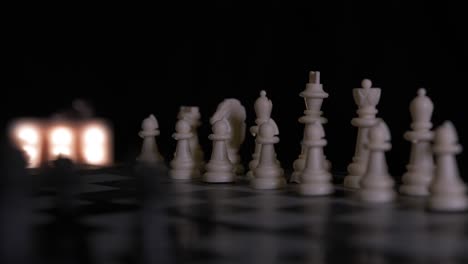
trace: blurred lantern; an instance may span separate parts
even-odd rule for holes
[[[13,121],[10,126],[10,137],[17,146],[24,151],[28,159],[28,164],[30,168],[36,168],[49,161],[55,159],[60,156],[69,158],[78,164],[82,164],[100,166],[110,165],[113,161],[112,148],[112,132],[109,123],[101,119],[92,118],[88,119],[73,120],[61,119],[21,119]]]

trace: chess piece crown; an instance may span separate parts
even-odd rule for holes
[[[299,95],[304,98],[305,102],[306,109],[304,112],[305,116],[302,117],[298,120],[302,123],[306,123],[308,121],[304,119],[321,119],[324,124],[327,120],[321,117],[322,111],[320,110],[324,99],[330,95],[323,90],[323,86],[320,82],[320,72],[316,71],[311,71],[309,74],[309,81],[306,85],[306,89],[299,94]]]
[[[362,88],[357,88],[353,89],[353,96],[354,100],[358,107],[357,113],[360,118],[358,119],[373,119],[378,112],[376,107],[380,100],[381,93],[381,89],[379,88],[372,87],[372,82],[368,79],[364,79],[361,83]]]

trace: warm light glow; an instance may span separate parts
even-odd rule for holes
[[[9,126],[9,136],[13,143],[15,143],[18,149],[22,150],[28,163],[28,168],[37,168],[46,163],[56,159],[60,156],[70,159],[78,164],[87,164],[97,166],[107,166],[112,164],[112,129],[109,123],[101,119],[75,120],[51,120],[35,118],[21,118],[12,122]]]
[[[50,139],[50,149],[49,156],[55,158],[60,155],[66,157],[73,158],[73,133],[71,129],[66,127],[56,127],[51,131],[49,141]]]
[[[84,156],[87,162],[91,164],[102,164],[105,160],[105,154],[103,148],[99,146],[86,146],[88,147],[84,147]]]
[[[70,145],[72,142],[72,137],[73,139],[72,132],[70,129],[64,127],[60,127],[54,129],[51,134],[51,138],[52,144],[57,145]]]
[[[86,162],[90,164],[97,165],[102,165],[107,162],[108,142],[107,134],[105,129],[99,126],[88,126],[84,131],[82,135],[83,136],[82,149],[83,156]]]
[[[36,146],[28,145],[26,145],[22,147],[27,156],[26,158],[28,159],[28,167],[37,167],[39,164],[39,148]]]
[[[26,126],[18,128],[17,136],[18,138],[19,139],[25,143],[32,144],[37,144],[39,141],[39,132],[37,128],[30,126]]]
[[[27,166],[31,168],[34,167],[38,167],[40,163],[40,152],[41,148],[40,135],[40,128],[31,123],[27,122],[15,126],[13,130],[13,136],[19,148],[23,150],[26,155],[28,165]]]
[[[92,128],[87,128],[85,132],[84,133],[84,140],[85,144],[103,144],[105,141],[105,134],[103,130],[103,129],[96,127],[90,127]]]
[[[60,155],[65,156],[67,156],[67,157],[71,155],[71,147],[69,146],[54,146],[52,150],[52,154],[55,158],[56,157]]]

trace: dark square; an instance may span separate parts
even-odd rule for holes
[[[243,191],[235,190],[224,188],[220,189],[213,189],[194,191],[194,192],[179,194],[182,195],[187,195],[200,199],[213,202],[220,201],[224,199],[240,198],[245,197],[249,197],[257,195],[256,193],[252,192]]]
[[[204,203],[200,204],[187,206],[174,207],[168,208],[168,213],[175,216],[180,216],[198,219],[215,220],[217,215],[247,213],[256,209],[252,208],[233,205],[223,204],[219,204]]]

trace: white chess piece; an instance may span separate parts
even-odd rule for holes
[[[181,106],[178,116],[178,119],[183,119],[189,122],[192,129],[193,137],[190,138],[190,149],[194,160],[198,169],[203,170],[205,165],[204,160],[204,154],[202,149],[199,143],[198,130],[201,124],[200,119],[201,115],[200,114],[199,107],[193,106]]]
[[[225,119],[228,123],[229,127],[230,139],[227,143],[227,148],[229,160],[233,163],[236,174],[241,174],[244,172],[244,168],[241,162],[241,158],[239,154],[239,150],[245,139],[246,127],[245,118],[246,120],[246,114],[245,107],[236,99],[231,98],[223,100],[218,106],[216,111],[210,119],[211,125],[220,120]]]
[[[203,181],[213,183],[218,183],[233,182],[235,178],[234,168],[228,156],[227,143],[231,138],[230,126],[226,119],[222,119],[213,123],[212,127],[213,133],[209,135],[209,139],[213,142],[212,152],[210,161],[206,165],[206,171],[203,177]]]
[[[174,159],[170,163],[171,171],[170,169],[169,174],[173,179],[180,180],[189,180],[195,178],[199,176],[199,172],[197,169],[195,161],[193,159],[190,149],[189,140],[193,137],[193,133],[191,133],[191,128],[190,124],[186,121],[182,119],[176,123],[176,133],[173,134],[173,138],[177,140],[176,150],[174,155]]]
[[[270,120],[274,122],[271,118],[270,119],[273,105],[270,99],[266,98],[266,93],[263,89],[260,93],[260,97],[255,101],[254,108],[256,115],[255,126],[252,126],[250,129],[251,134],[255,137],[258,135],[258,131],[260,126],[264,123]],[[252,159],[249,163],[249,170],[247,173],[247,177],[252,180],[253,176],[253,170],[258,166],[259,158],[261,147],[260,143],[255,142],[255,149],[252,155]]]
[[[304,141],[303,143],[307,149],[305,167],[302,173],[299,186],[299,192],[304,195],[327,195],[334,192],[331,174],[326,169],[325,164],[323,161],[323,149],[327,142],[324,138],[325,133],[320,121],[317,120],[310,124],[307,124],[304,135]]]
[[[356,127],[358,127],[358,131],[355,149],[355,153],[351,163],[348,167],[348,174],[344,180],[344,186],[350,188],[359,188],[359,183],[366,170],[369,153],[368,149],[365,146],[368,140],[368,134],[369,128],[374,126],[377,120],[376,115],[378,111],[376,107],[380,99],[381,92],[381,88],[372,88],[372,82],[368,79],[364,79],[361,84],[363,88],[357,88],[353,89],[353,95],[355,102],[358,106],[358,110],[357,111],[358,117],[352,119],[351,124]]]
[[[148,118],[144,119],[142,123],[142,131],[139,132],[139,136],[144,139],[143,140],[141,152],[137,159],[139,161],[152,164],[157,163],[165,161],[162,156],[159,152],[155,138],[157,136],[160,134],[158,121],[152,113]]]
[[[434,161],[431,146],[431,142],[433,138],[433,134],[430,130],[432,127],[431,118],[433,110],[433,104],[429,97],[426,96],[426,90],[422,88],[418,90],[418,96],[410,103],[410,111],[413,121],[411,126],[412,130],[405,133],[404,138],[411,142],[410,162],[407,166],[407,171],[402,178],[402,184],[400,187],[400,191],[402,194],[418,196],[424,196],[429,194],[428,187],[433,177],[434,171]]]
[[[365,202],[378,203],[390,202],[396,198],[396,193],[393,189],[394,181],[389,174],[385,154],[385,152],[391,150],[391,142],[390,144],[391,137],[389,129],[383,120],[378,120],[376,125],[369,130],[369,140],[366,145],[369,151],[369,159],[367,163],[367,169],[360,182],[360,188],[358,191],[359,198]]]
[[[305,147],[303,142],[301,142],[301,151],[298,157],[293,163],[293,172],[291,175],[290,182],[296,183],[300,183],[300,176],[305,167],[306,147]]]
[[[321,107],[324,99],[329,97],[328,93],[323,91],[323,86],[320,82],[320,72],[316,71],[310,71],[309,74],[309,81],[306,85],[305,90],[300,93],[300,96],[304,98],[306,109],[303,116],[299,118],[299,122],[306,125],[318,120],[323,124],[327,122],[326,118],[322,117]],[[297,159],[294,161],[293,166],[294,170],[289,181],[299,183],[300,181],[300,176],[305,167],[305,163],[306,149],[301,141],[301,152]],[[330,161],[326,160],[325,156],[322,153],[323,157],[322,158],[327,171],[330,170],[331,165]],[[304,134],[302,142],[305,136]]]
[[[278,132],[271,120],[262,124],[259,128],[259,132],[256,140],[261,146],[258,166],[253,170],[253,178],[251,182],[252,187],[256,189],[278,189],[286,186],[286,182],[284,175],[284,170],[280,167],[279,163],[276,159],[276,155],[274,145],[279,142],[279,138],[276,136]]]
[[[465,193],[466,191],[466,186],[462,179],[460,178],[456,158],[454,156],[462,151],[462,147],[458,143],[458,138],[456,130],[452,123],[446,120],[440,127],[436,129],[434,140],[433,151],[436,157],[436,169],[434,177],[429,188],[430,194],[428,202],[429,209],[440,211],[463,211],[468,209],[468,201]]]

